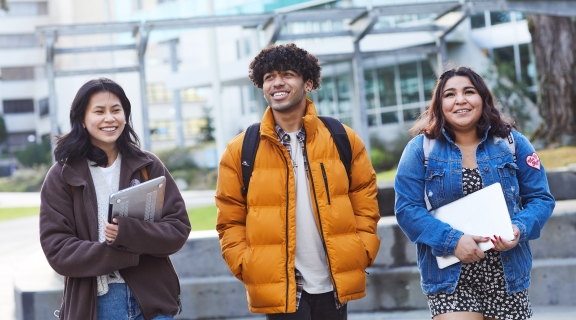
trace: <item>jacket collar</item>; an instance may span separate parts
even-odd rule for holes
[[[87,181],[91,181],[89,168],[86,158],[79,158],[81,159],[66,160],[62,167],[62,176],[65,182],[72,186],[81,186],[86,185]],[[126,175],[121,173],[121,177],[120,186],[127,185],[122,177],[127,177],[127,179],[136,171],[143,167],[148,165],[154,161],[144,151],[145,155],[140,157],[127,154],[122,154],[121,172],[129,172],[130,174]]]
[[[303,118],[303,125],[306,132],[306,139],[308,143],[315,134],[318,127],[318,121],[320,121],[317,114],[314,104],[310,99],[306,99],[306,110],[305,114]],[[272,111],[268,106],[262,119],[260,132],[262,136],[265,136],[273,140],[278,141],[277,136],[275,129],[275,123]]]
[[[446,129],[442,128],[442,133],[446,140],[448,142],[451,144],[456,145],[454,141],[453,141],[445,130]],[[491,128],[491,126],[489,126],[485,131],[480,142],[480,144],[484,143],[488,136],[489,131]]]

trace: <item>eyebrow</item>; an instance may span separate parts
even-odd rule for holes
[[[471,89],[478,90],[473,86],[467,86],[463,88],[464,90]],[[448,91],[454,91],[457,89],[453,88],[449,88],[445,90],[444,90],[443,94],[444,93]]]
[[[111,108],[118,107],[122,107],[121,104],[117,103],[113,105],[112,104]],[[99,108],[104,108],[106,107],[101,105],[97,105],[93,107],[92,108],[92,109]]]

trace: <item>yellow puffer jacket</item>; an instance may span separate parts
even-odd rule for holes
[[[216,199],[218,210],[217,225],[223,257],[232,273],[245,284],[250,311],[254,313],[290,313],[296,311],[296,290],[294,266],[296,247],[295,179],[286,148],[279,142],[274,129],[275,123],[269,107],[261,122],[261,137],[246,201],[242,195],[241,151],[244,133],[240,134],[229,143],[220,163]],[[364,297],[366,283],[365,268],[373,263],[379,248],[380,241],[376,234],[377,224],[380,217],[376,197],[377,192],[376,177],[365,148],[361,140],[350,128],[346,127],[352,149],[351,181],[350,186],[346,171],[329,131],[318,117],[313,103],[309,100],[303,121],[306,132],[306,147],[311,174],[309,178],[311,198],[318,229],[327,251],[327,260],[331,278],[341,303]]]

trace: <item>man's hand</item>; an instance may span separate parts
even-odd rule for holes
[[[490,239],[494,245],[494,246],[493,250],[500,251],[505,251],[509,250],[513,248],[518,244],[520,233],[519,228],[515,225],[513,224],[512,226],[514,234],[514,239],[509,241],[503,239],[499,236],[498,235],[494,235],[494,239]]]
[[[118,229],[117,220],[115,217],[112,221],[116,224],[110,224],[105,220],[107,219],[103,219],[105,228],[104,233],[105,237],[108,242],[113,242],[116,238],[118,233]]]
[[[491,238],[485,237],[468,235],[464,234],[459,240],[457,244],[455,249],[454,254],[462,263],[470,263],[478,261],[484,258],[485,256],[484,252],[480,248],[477,243],[486,242]]]

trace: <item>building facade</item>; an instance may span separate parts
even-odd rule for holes
[[[438,18],[438,14],[398,14],[380,16],[373,27],[376,32],[367,35],[360,41],[360,50],[365,53],[376,52],[363,58],[365,110],[369,135],[389,141],[408,128],[429,103],[439,67],[438,53],[428,51],[403,49],[435,47],[439,31],[417,31],[417,28],[444,27],[462,19],[446,38],[447,60],[473,67],[482,74],[487,72],[494,61],[512,64],[518,81],[524,81],[535,91],[535,69],[530,46],[530,37],[524,15],[517,12],[482,11],[448,15]],[[252,123],[259,120],[266,104],[261,90],[254,87],[247,77],[249,61],[268,43],[269,27],[256,25],[252,27],[226,26],[211,28],[185,28],[169,30],[151,30],[145,55],[146,86],[151,150],[156,151],[182,146],[193,146],[199,144],[199,131],[208,116],[213,118],[220,152],[228,141]],[[8,147],[17,149],[50,134],[51,130],[46,72],[46,52],[36,27],[51,25],[165,20],[210,16],[276,14],[312,9],[375,8],[381,6],[420,5],[450,1],[382,0],[237,0],[233,1],[215,0],[106,0],[79,2],[70,0],[20,1],[8,1],[10,12],[0,12],[0,97],[9,135]],[[344,34],[354,28],[349,19],[328,19],[324,21],[285,22],[275,43],[294,42],[319,57],[322,67],[322,87],[310,95],[320,114],[334,116],[358,131],[363,122],[355,121],[358,104],[354,65],[350,55],[354,50],[352,36]],[[75,92],[88,79],[100,76],[110,77],[124,87],[133,105],[133,115],[136,132],[141,136],[143,132],[140,91],[137,72],[70,74],[55,79],[58,131],[63,134],[69,130],[68,111]],[[121,69],[136,65],[139,59],[133,50],[56,55],[53,66],[59,72],[87,69]],[[57,36],[56,48],[91,46],[134,45],[138,42],[132,33],[111,33],[80,36]],[[331,34],[325,37],[297,38],[302,34]],[[412,32],[387,32],[392,28],[414,28]]]

